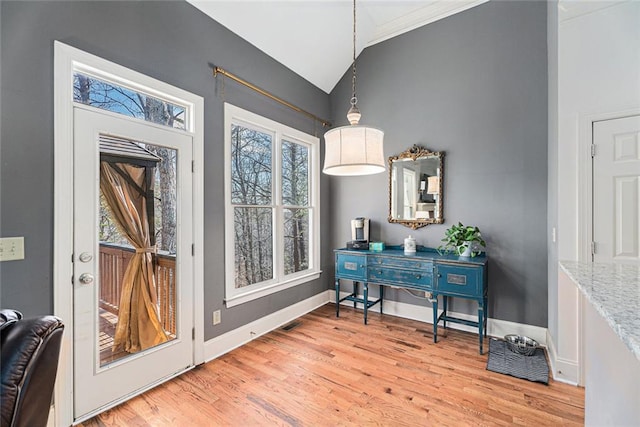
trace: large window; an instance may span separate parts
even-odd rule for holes
[[[320,272],[319,265],[319,139],[229,104],[225,104],[225,124],[226,228],[225,232],[226,248],[226,306],[233,306],[317,278]]]

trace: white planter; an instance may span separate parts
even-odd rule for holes
[[[459,255],[462,256],[467,257],[471,257],[473,251],[475,246],[475,242],[469,241],[468,241],[464,243],[464,245],[459,248],[458,249]],[[461,249],[464,248],[464,250]]]

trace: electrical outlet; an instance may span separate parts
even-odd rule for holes
[[[4,238],[0,238],[0,261],[20,260],[24,259],[24,237],[8,237]]]
[[[213,312],[213,325],[217,325],[221,323],[221,311],[219,310],[217,310]]]

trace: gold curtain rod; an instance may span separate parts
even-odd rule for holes
[[[213,73],[214,79],[219,74],[228,77],[236,82],[245,86],[295,111],[305,115],[321,123],[323,127],[330,127],[332,126],[331,122],[321,118],[288,102],[258,87],[223,69],[217,66],[214,66]]]

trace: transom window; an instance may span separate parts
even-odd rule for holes
[[[233,306],[317,278],[319,273],[319,139],[231,105],[225,103],[226,207],[226,306]]]
[[[77,71],[73,74],[73,99],[77,102],[128,116],[178,129],[186,129],[185,122],[186,108],[144,93]]]

